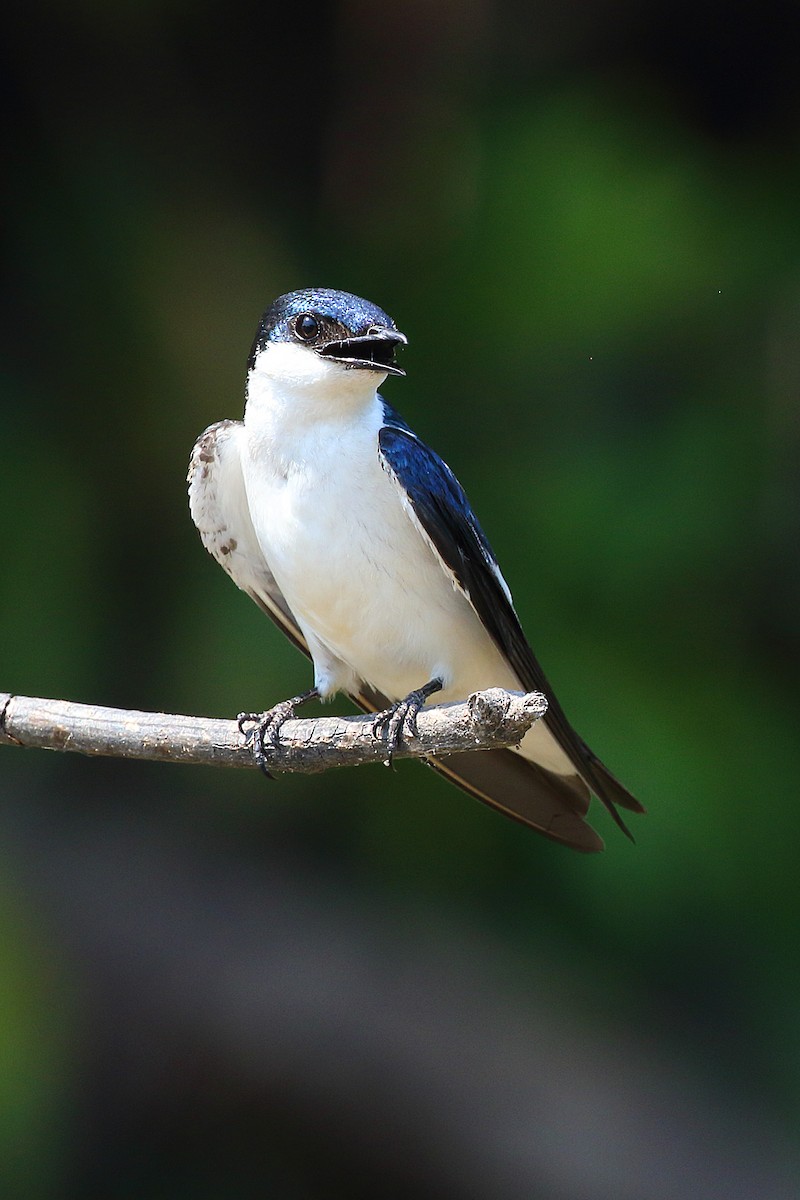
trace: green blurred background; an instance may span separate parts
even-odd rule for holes
[[[500,559],[528,634],[577,729],[649,808],[629,845],[595,804],[607,852],[591,859],[570,853],[497,816],[414,764],[267,783],[252,774],[105,762],[8,749],[0,753],[0,1191],[22,1197],[543,1197],[561,1200],[797,1196],[800,1101],[799,812],[794,768],[798,742],[798,407],[800,376],[799,72],[788,3],[772,0],[739,12],[715,0],[516,5],[485,2],[275,6],[228,0],[13,5],[3,45],[6,265],[3,293],[0,689],[131,707],[225,715],[263,706],[309,686],[309,667],[204,553],[186,510],[185,471],[193,439],[212,420],[242,415],[245,359],[261,312],[276,294],[309,284],[346,288],[382,305],[409,337],[406,380],[389,380],[384,393],[462,478]]]

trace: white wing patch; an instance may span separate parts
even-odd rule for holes
[[[250,516],[241,463],[241,440],[245,436],[242,422],[227,420],[212,425],[201,434],[194,446],[188,473],[190,513],[206,549],[223,568],[237,586],[249,595],[273,618],[296,645],[308,653],[305,640],[276,582],[257,540]]]
[[[504,577],[496,560],[482,549],[487,565],[496,579],[512,608],[513,608],[513,599],[508,585]]]

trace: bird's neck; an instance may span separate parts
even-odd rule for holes
[[[332,382],[317,382],[313,388],[301,383],[275,379],[264,373],[252,372],[249,378],[244,421],[252,453],[266,464],[270,464],[281,474],[313,470],[316,464],[327,458],[337,444],[344,446],[366,438],[375,439],[382,420],[382,404],[373,383],[365,383],[363,372],[339,372],[339,378]]]

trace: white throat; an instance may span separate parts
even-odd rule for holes
[[[310,348],[287,342],[270,343],[257,355],[247,381],[248,406],[291,406],[298,421],[334,420],[339,413],[351,412],[369,405],[378,389],[387,377],[387,373],[361,369],[349,369],[340,363],[322,357]]]
[[[301,463],[306,467],[313,464],[314,444],[343,436],[348,428],[365,422],[372,425],[380,407],[376,391],[387,377],[385,373],[359,369],[348,369],[339,363],[321,358],[311,348],[288,343],[270,343],[257,356],[247,379],[247,398],[244,421],[252,447],[259,456],[266,455],[286,468]]]

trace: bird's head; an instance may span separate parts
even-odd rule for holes
[[[374,392],[387,376],[406,374],[395,362],[395,350],[407,340],[388,315],[375,305],[351,294],[333,289],[311,288],[292,292],[277,298],[263,316],[254,341],[248,364],[249,381],[255,376],[269,379],[273,387],[282,385],[294,391],[311,388],[318,390],[338,389],[345,392]]]

